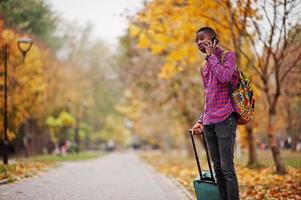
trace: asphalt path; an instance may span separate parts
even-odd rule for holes
[[[83,161],[71,162],[65,162],[59,167],[19,182],[0,186],[0,199],[7,200],[186,200],[190,199],[186,191],[169,178],[157,172],[143,161],[135,152],[116,152],[95,159]]]

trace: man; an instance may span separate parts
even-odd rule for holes
[[[218,43],[215,31],[209,27],[203,27],[198,30],[196,34],[196,42],[200,51],[206,55],[205,59],[206,63],[204,67],[201,71],[204,86],[205,100],[204,110],[202,114],[195,125],[193,126],[194,134],[201,134],[204,130],[205,137],[209,147],[209,151],[214,165],[214,169],[216,173],[217,184],[221,200],[239,200],[239,188],[233,161],[234,157],[234,146],[236,134],[237,118],[234,105],[231,98],[231,87],[236,85],[238,80],[238,74],[236,70],[236,65],[235,54],[230,51],[225,54],[224,50],[216,44]],[[221,62],[221,58],[224,53],[224,58]]]

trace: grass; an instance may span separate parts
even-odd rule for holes
[[[33,176],[37,174],[42,171],[45,171],[53,167],[57,166],[55,162],[44,162],[25,160],[20,160],[16,162],[7,165],[1,164],[0,165],[0,184],[9,183]]]
[[[281,155],[285,164],[292,167],[301,169],[301,153],[299,152],[293,152],[289,150],[281,150]],[[266,166],[274,166],[274,163],[271,151],[269,150],[257,150],[258,161],[261,165]],[[237,163],[244,165],[246,165],[248,160],[248,152],[246,151],[247,152],[243,152],[240,158],[237,158],[235,159]]]
[[[105,153],[99,152],[89,151],[85,151],[78,154],[68,154],[63,156],[61,155],[40,155],[27,158],[16,158],[15,161],[11,160],[9,161],[9,165],[0,164],[0,184],[10,183],[29,177],[33,176],[37,174],[42,171],[46,171],[57,166],[61,163],[67,161],[80,161],[92,159],[102,156]]]
[[[293,167],[297,169],[301,169],[301,153],[299,152],[293,152],[289,150],[283,150],[282,148],[281,152],[281,156],[286,166],[288,166]],[[267,150],[257,150],[258,163],[256,164],[259,164],[258,167],[274,167],[274,163],[271,151],[269,149]],[[248,152],[247,150],[242,152],[239,158],[235,153],[235,164],[246,166],[248,161]],[[201,164],[205,166],[205,168],[209,168],[207,166],[207,162],[204,150],[203,149],[199,149],[198,151],[199,153]],[[193,159],[187,162],[193,162],[193,164],[195,164],[195,160],[193,155]]]
[[[255,199],[253,200],[274,199],[300,199],[301,189],[301,170],[300,163],[301,159],[300,157],[301,153],[287,151],[283,150],[281,154],[287,166],[288,173],[285,175],[277,175],[275,172],[272,156],[270,151],[258,151],[258,159],[261,164],[261,168],[247,168],[245,165],[248,159],[248,155],[246,151],[239,158],[236,158],[235,166],[240,186],[241,199],[246,200]],[[194,196],[195,194],[192,182],[198,174],[196,164],[194,157],[188,157],[184,156],[178,152],[141,152],[140,156],[148,163],[160,172],[165,174],[174,178]],[[208,168],[206,162],[206,158],[203,150],[199,152],[201,157],[200,159],[201,165],[203,170]]]

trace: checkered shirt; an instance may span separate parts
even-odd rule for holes
[[[201,116],[199,117],[198,122],[204,125],[214,124],[220,122],[224,120],[233,112],[235,112],[235,108],[230,95],[230,80],[232,86],[237,85],[238,75],[236,68],[236,63],[235,54],[230,51],[225,54],[223,64],[221,64],[221,57],[224,50],[218,46],[214,53],[206,57],[206,62],[204,67],[201,71],[201,75],[203,82],[204,87],[205,99],[204,110]]]

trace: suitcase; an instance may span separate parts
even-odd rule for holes
[[[220,200],[219,193],[216,181],[215,174],[212,169],[212,168],[208,151],[208,148],[204,133],[202,135],[206,152],[207,162],[208,162],[209,170],[202,170],[200,164],[197,152],[195,145],[194,137],[192,128],[189,131],[191,138],[193,146],[196,161],[199,173],[199,174],[193,182],[194,189],[196,194],[197,200]]]

